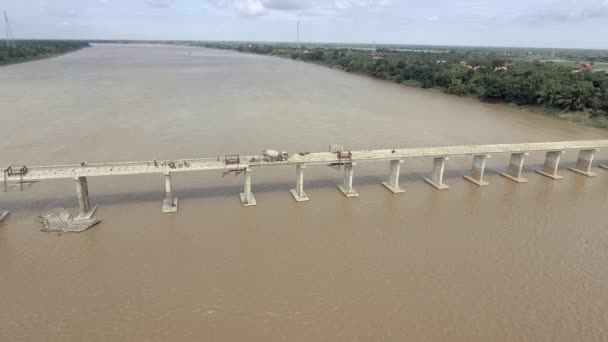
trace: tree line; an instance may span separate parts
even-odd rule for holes
[[[601,71],[577,70],[559,63],[524,60],[502,55],[495,50],[491,50],[486,53],[450,50],[444,53],[436,53],[412,51],[397,51],[389,49],[378,49],[375,54],[368,49],[314,47],[308,48],[289,45],[234,43],[200,43],[204,47],[236,50],[242,52],[277,56],[322,64],[330,67],[394,82],[420,86],[424,88],[438,88],[450,94],[473,97],[489,101],[503,102],[526,106],[535,106],[543,109],[563,111],[577,111],[588,117],[608,117],[608,73]]]
[[[76,41],[24,40],[15,41],[15,47],[8,47],[5,45],[0,46],[0,65],[16,63],[32,60],[46,58],[66,53],[90,46],[88,42]]]

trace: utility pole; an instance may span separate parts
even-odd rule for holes
[[[6,11],[4,11],[5,26],[6,36],[6,47],[9,48],[16,48],[11,28],[10,27],[8,16]]]

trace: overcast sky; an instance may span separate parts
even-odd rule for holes
[[[392,43],[436,45],[525,46],[589,48],[608,49],[608,0],[407,0],[151,0],[2,0],[0,6],[9,13],[13,34],[18,38],[153,39],[224,40],[296,41],[296,21],[301,21],[301,37],[302,41],[321,42]]]

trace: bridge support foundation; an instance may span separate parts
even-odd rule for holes
[[[521,177],[523,168],[524,158],[530,154],[526,153],[512,153],[507,173],[501,173],[501,176],[518,183],[526,183],[528,180]]]
[[[88,182],[86,177],[73,177],[76,183],[76,187],[79,206],[79,215],[74,219],[90,219],[93,215],[97,208],[97,205],[91,206],[89,198]]]
[[[399,187],[400,169],[401,165],[405,162],[402,160],[391,160],[390,165],[391,173],[390,173],[388,182],[383,182],[382,185],[390,191],[396,194],[402,193],[405,191]]]
[[[172,192],[171,175],[172,174],[168,173],[168,172],[164,174],[165,182],[166,196],[163,202],[162,209],[162,213],[176,213],[178,210],[178,198],[173,196]]]
[[[257,204],[256,200],[251,190],[251,169],[247,167],[244,171],[244,192],[240,193],[240,197],[242,205],[245,207],[254,206],[258,205]]]
[[[595,153],[599,150],[593,149],[587,150],[580,150],[579,155],[577,162],[576,167],[568,169],[574,172],[588,177],[592,177],[597,176],[597,174],[590,172]]]
[[[490,184],[483,180],[484,174],[485,172],[486,160],[491,156],[487,155],[475,155],[473,160],[472,171],[470,176],[464,176],[465,179],[479,186],[486,186]]]
[[[306,194],[303,189],[304,175],[304,170],[307,166],[303,164],[304,165],[297,165],[296,168],[296,188],[294,189],[290,189],[290,191],[292,195],[297,202],[305,202],[310,200],[308,196]]]
[[[353,174],[354,176],[353,168],[357,163],[344,164],[344,184],[337,187],[347,198],[357,197],[360,195],[353,188]]]
[[[449,159],[448,157],[438,157],[434,158],[433,165],[433,170],[431,178],[425,178],[425,182],[426,182],[437,189],[442,190],[449,189],[449,187],[443,183],[443,179],[445,164]]]
[[[536,172],[542,175],[555,180],[560,180],[564,177],[557,175],[558,168],[561,157],[561,155],[565,153],[564,151],[548,151],[546,155],[545,163],[543,169],[539,170],[536,170]]]

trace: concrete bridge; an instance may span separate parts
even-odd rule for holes
[[[87,177],[114,176],[144,174],[164,174],[166,196],[161,210],[165,213],[177,212],[178,200],[172,193],[171,175],[179,172],[214,171],[244,173],[244,189],[240,197],[243,206],[256,206],[256,199],[251,191],[252,171],[257,168],[275,166],[291,166],[296,168],[296,180],[295,188],[290,190],[295,200],[301,202],[310,200],[304,190],[304,171],[308,165],[333,165],[344,169],[344,182],[337,187],[347,198],[360,196],[353,187],[354,168],[360,162],[388,162],[390,169],[388,180],[381,184],[395,194],[403,192],[399,184],[400,168],[406,159],[433,157],[432,173],[424,180],[436,189],[443,190],[450,188],[443,182],[445,163],[452,157],[472,157],[471,173],[465,179],[479,186],[489,185],[484,179],[486,159],[493,154],[511,154],[508,170],[501,175],[512,181],[520,183],[527,182],[522,176],[524,160],[531,153],[546,153],[544,167],[536,172],[542,175],[557,180],[563,178],[557,174],[561,155],[568,151],[578,151],[577,165],[569,170],[588,177],[596,176],[591,171],[594,155],[599,149],[608,147],[608,140],[482,145],[375,150],[351,151],[340,148],[332,148],[329,152],[311,153],[300,153],[277,159],[264,156],[227,156],[212,158],[114,163],[20,167],[10,167],[5,169],[2,180],[6,188],[8,184],[57,179],[74,179],[79,206],[79,219],[90,219],[94,213],[97,206],[90,204]],[[8,214],[0,211],[4,219]],[[607,170],[608,166],[599,165]]]

